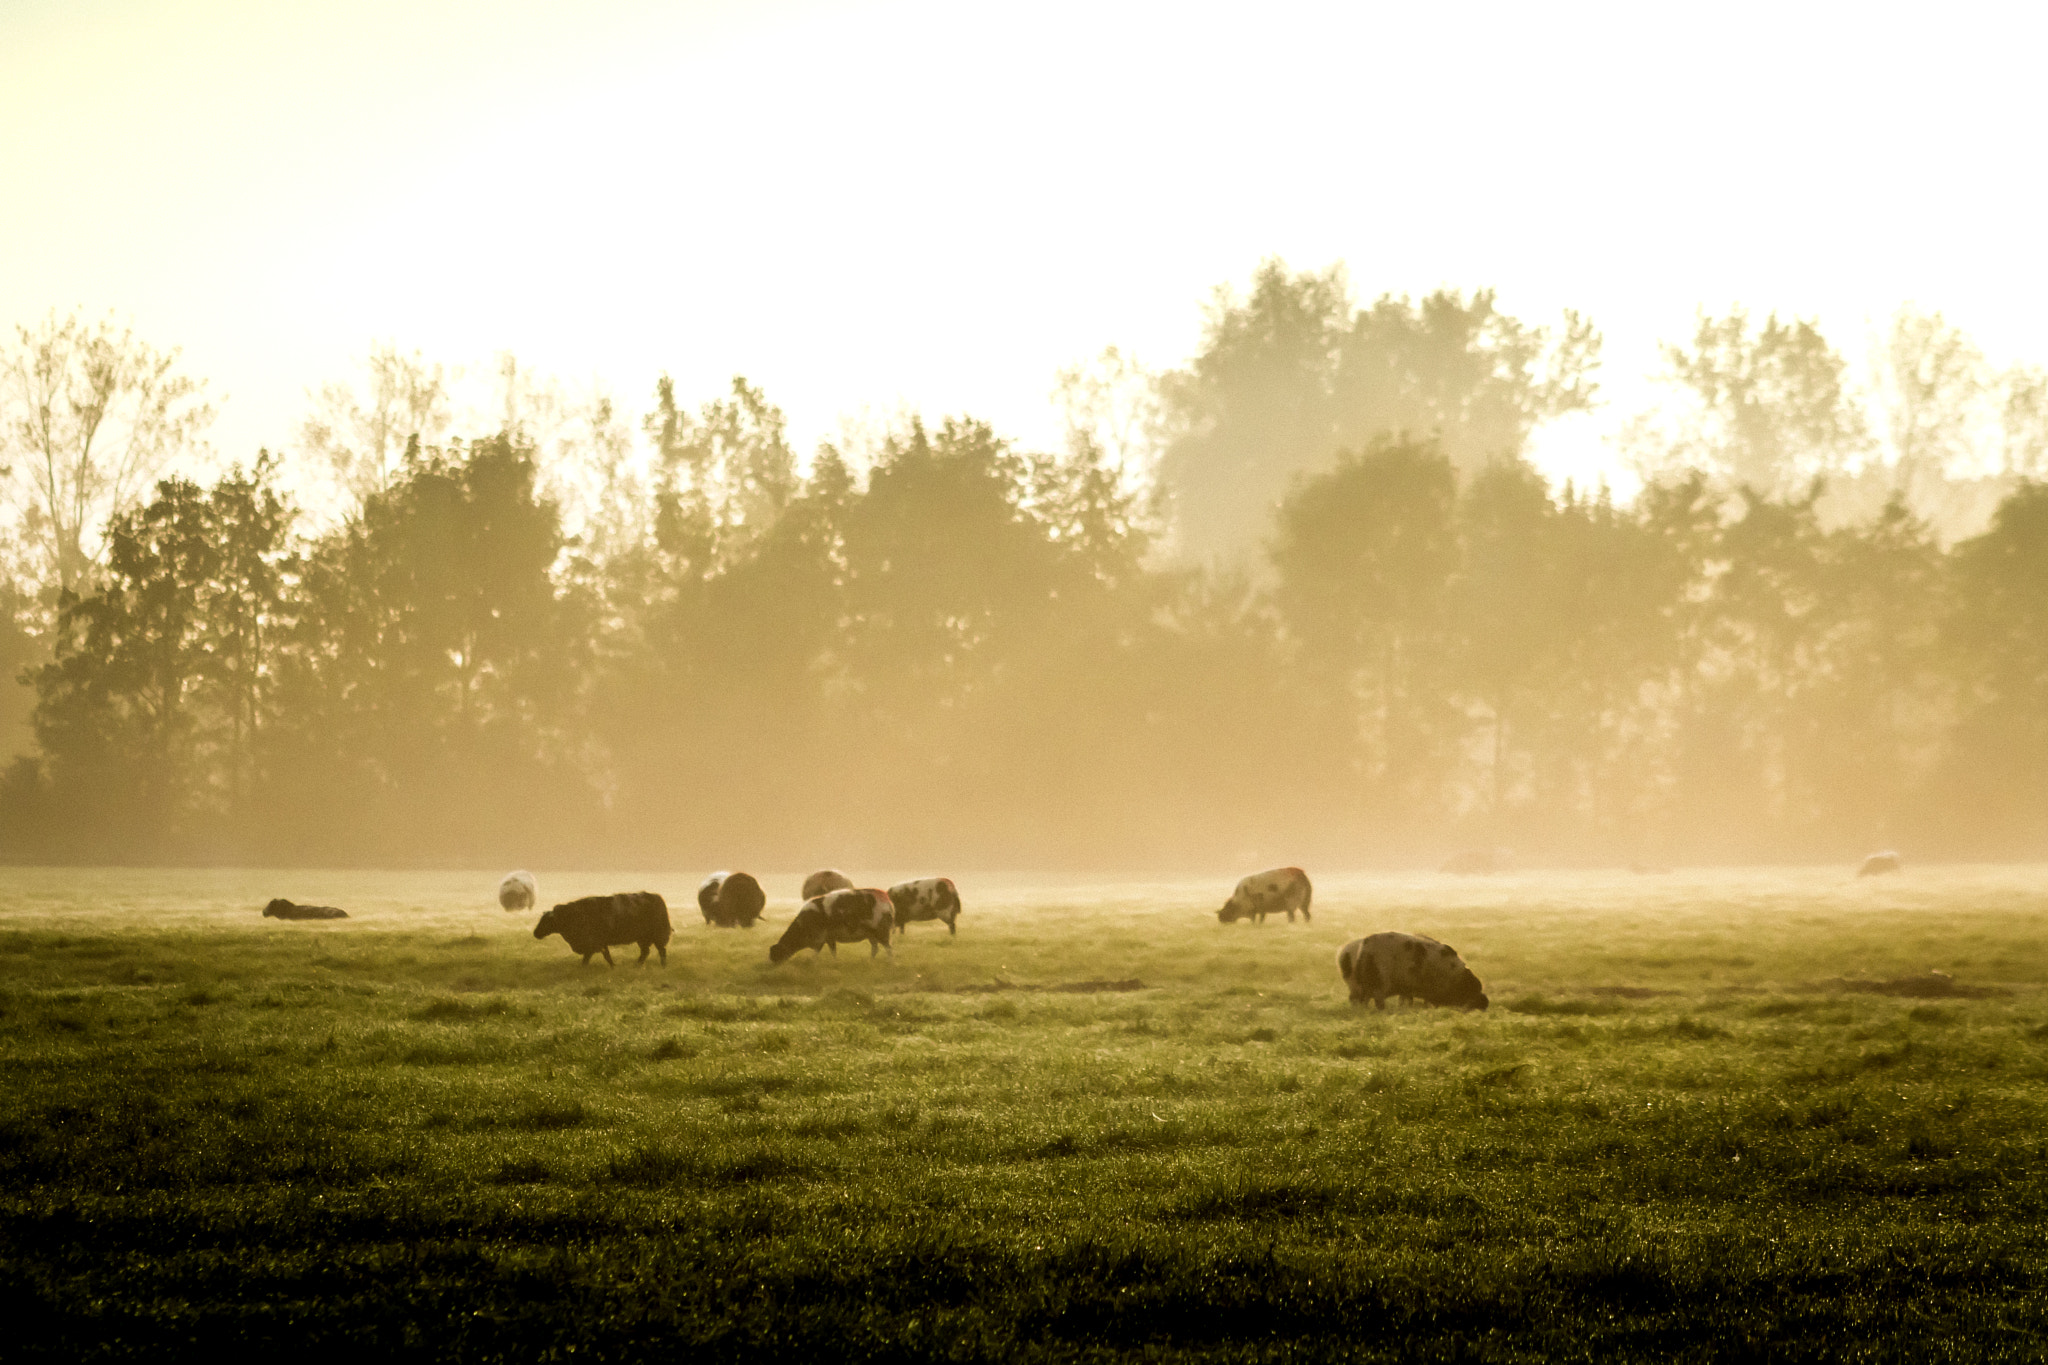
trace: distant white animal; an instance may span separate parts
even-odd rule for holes
[[[537,882],[533,874],[524,870],[511,872],[503,880],[498,890],[498,900],[504,911],[527,911],[532,909],[537,902]]]
[[[1881,851],[1871,855],[1864,860],[1858,872],[1859,877],[1899,872],[1903,866],[1901,857],[1896,851]]]

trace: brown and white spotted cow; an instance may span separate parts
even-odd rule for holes
[[[894,919],[890,895],[886,890],[841,888],[806,901],[780,939],[768,950],[771,964],[779,964],[806,947],[818,953],[829,946],[836,957],[837,942],[870,941],[871,957],[886,949],[893,958],[892,938]]]
[[[802,884],[801,901],[808,902],[833,890],[852,889],[854,884],[845,874],[835,869],[824,869],[810,874]]]
[[[1399,932],[1383,932],[1353,940],[1340,949],[1337,960],[1353,1004],[1362,1005],[1369,1000],[1382,1011],[1388,996],[1398,996],[1404,1005],[1417,998],[1428,1004],[1486,1010],[1490,1004],[1479,980],[1451,947],[1429,937]]]
[[[950,935],[957,935],[957,918],[962,908],[956,886],[949,878],[935,877],[902,882],[887,888],[894,909],[896,929],[900,933],[906,932],[909,922],[936,920],[946,922]]]
[[[1219,912],[1218,919],[1227,924],[1242,919],[1250,919],[1262,923],[1266,915],[1285,911],[1291,924],[1298,908],[1304,922],[1309,922],[1312,887],[1306,873],[1298,867],[1285,867],[1249,875],[1242,879]]]

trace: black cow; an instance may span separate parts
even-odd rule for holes
[[[780,939],[769,950],[770,963],[778,965],[805,947],[819,953],[829,946],[836,957],[836,943],[869,940],[872,957],[885,948],[893,958],[892,937],[894,918],[890,894],[887,890],[842,888],[806,901]]]
[[[557,906],[542,915],[533,932],[536,941],[558,932],[587,967],[592,956],[602,953],[608,965],[616,966],[608,948],[613,945],[638,944],[641,950],[637,965],[644,965],[651,948],[659,950],[661,964],[666,965],[666,947],[672,933],[668,909],[661,895],[644,891],[583,898]]]
[[[300,905],[283,898],[275,898],[267,904],[262,912],[262,916],[290,920],[331,920],[348,918],[347,912],[339,908],[327,906]]]
[[[1398,996],[1404,1004],[1416,998],[1430,1004],[1485,1010],[1490,1004],[1479,980],[1451,947],[1429,937],[1399,932],[1383,932],[1350,941],[1338,952],[1338,964],[1353,1003],[1362,1005],[1369,1000],[1382,1011],[1388,996]]]
[[[718,872],[705,880],[700,887],[697,898],[705,923],[719,927],[751,927],[759,919],[766,904],[766,896],[757,879],[744,872]]]
[[[962,907],[956,886],[949,878],[933,877],[897,883],[887,889],[893,907],[895,924],[899,933],[906,932],[909,922],[938,920],[946,923],[950,934],[957,935],[957,919]]]

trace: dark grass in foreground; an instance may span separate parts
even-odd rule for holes
[[[1885,970],[1884,939],[1933,935],[1916,910],[1819,909],[1796,931],[1783,904],[1728,906],[1756,930],[1741,952],[1682,917],[1647,923],[1541,908],[1457,940],[1502,1001],[1487,1015],[1351,1011],[1329,956],[1374,910],[1320,912],[1314,930],[1063,910],[1057,936],[1022,909],[900,944],[896,964],[852,954],[765,971],[766,933],[680,931],[669,971],[581,969],[495,920],[476,933],[243,928],[153,934],[139,921],[84,935],[38,925],[0,937],[0,1310],[10,1358],[164,1357],[266,1342],[297,1354],[458,1359],[754,1358],[941,1359],[2039,1359],[2048,1340],[2048,1030],[2038,899],[1951,907],[1946,967],[2011,994],[1936,1002],[1810,988],[1826,978]],[[1057,981],[1137,976],[1134,992],[964,991],[1002,976]],[[1566,973],[1574,958],[1607,959],[1601,979]],[[1796,960],[1770,950],[1771,933],[1805,945]],[[1410,904],[1399,927],[1435,928]],[[1446,900],[1442,921],[1480,913]]]

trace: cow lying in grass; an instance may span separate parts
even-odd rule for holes
[[[700,886],[697,899],[706,923],[719,927],[751,927],[759,919],[766,904],[766,896],[757,879],[744,872],[720,872],[714,874]]]
[[[283,898],[276,898],[269,902],[262,912],[262,916],[290,920],[331,920],[348,918],[347,912],[339,908],[327,906],[300,905]]]
[[[935,877],[902,882],[891,886],[887,893],[892,904],[897,932],[906,932],[909,922],[938,920],[946,923],[951,935],[957,935],[957,918],[962,908],[956,886],[949,878]]]
[[[886,890],[841,888],[806,902],[777,943],[768,950],[771,964],[779,964],[806,947],[818,953],[829,946],[836,957],[836,945],[840,942],[870,941],[871,958],[884,949],[893,957],[892,937],[894,918],[890,894]]]
[[[1369,1000],[1382,1011],[1388,996],[1398,996],[1404,1005],[1417,998],[1428,1004],[1487,1010],[1489,1003],[1479,980],[1451,947],[1429,937],[1399,932],[1382,932],[1348,942],[1339,952],[1337,960],[1353,1004],[1362,1005]]]
[[[542,915],[533,932],[536,940],[559,933],[587,967],[592,956],[602,953],[608,965],[616,966],[609,949],[611,945],[638,944],[641,950],[637,965],[644,965],[651,949],[659,949],[662,966],[666,964],[666,946],[672,936],[667,904],[659,894],[645,891],[582,898],[553,908]]]
[[[1305,872],[1297,867],[1284,867],[1250,875],[1242,879],[1219,912],[1219,921],[1226,924],[1245,919],[1262,923],[1267,914],[1277,914],[1284,910],[1291,924],[1298,908],[1305,923],[1311,921],[1312,886]]]

